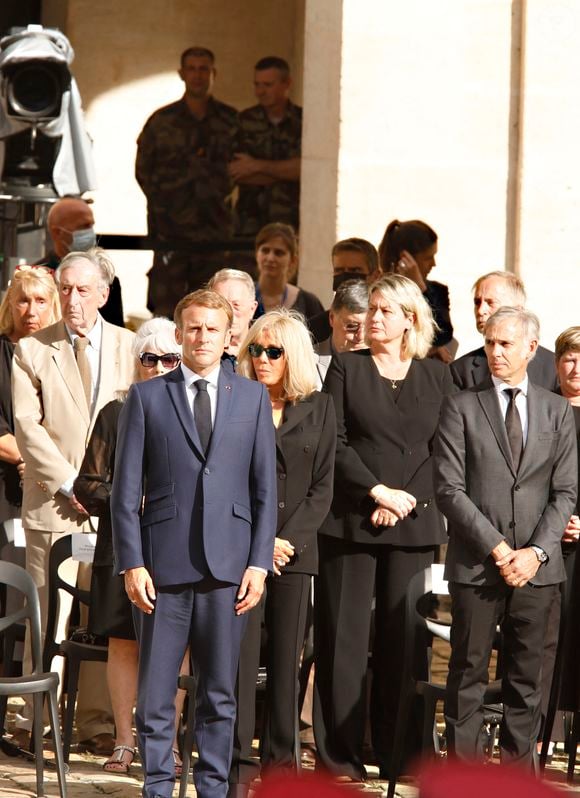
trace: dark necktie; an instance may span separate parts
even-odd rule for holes
[[[211,409],[210,398],[207,389],[208,381],[199,378],[195,383],[196,389],[196,393],[194,401],[194,414],[195,422],[204,453],[208,452],[207,451],[212,432]]]
[[[77,336],[74,340],[74,346],[75,356],[89,412],[92,404],[92,379],[91,370],[86,348],[89,343],[89,338]]]
[[[515,388],[504,390],[509,402],[505,418],[506,428],[514,465],[516,470],[518,469],[523,448],[523,433],[520,415],[516,403],[516,398],[521,389]]]

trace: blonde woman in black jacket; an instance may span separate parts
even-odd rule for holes
[[[311,579],[318,569],[317,533],[329,510],[332,496],[336,435],[335,413],[331,397],[316,391],[316,361],[309,335],[300,315],[282,308],[265,314],[253,324],[239,354],[238,372],[267,386],[275,425],[278,486],[278,514],[273,569],[266,582],[265,623],[267,637],[266,660],[267,677],[266,700],[261,739],[261,763],[264,768],[295,768],[300,760],[296,745],[298,667],[304,638]],[[247,795],[247,786],[258,770],[248,761],[253,733],[256,677],[259,653],[260,615],[256,610],[249,617],[246,638],[242,646],[239,677],[238,720],[230,782],[230,795]]]
[[[338,434],[333,504],[319,536],[320,569],[315,588],[315,665],[316,669],[314,729],[320,760],[331,772],[360,781],[366,777],[362,755],[366,709],[366,677],[373,596],[376,601],[372,664],[371,728],[374,752],[381,771],[388,771],[401,677],[403,642],[403,599],[410,577],[434,562],[436,549],[446,538],[443,520],[433,501],[432,446],[443,395],[452,391],[452,381],[447,365],[427,357],[435,331],[432,312],[416,284],[404,276],[389,273],[371,286],[366,325],[367,349],[334,356],[322,388],[332,396],[336,410]]]

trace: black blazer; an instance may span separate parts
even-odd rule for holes
[[[7,434],[14,435],[14,424],[11,388],[12,361],[15,345],[3,334],[0,338],[0,436]],[[20,516],[22,500],[22,490],[20,486],[20,479],[16,466],[4,460],[0,460],[0,522]]]
[[[413,360],[396,404],[390,382],[381,377],[368,349],[333,356],[323,388],[333,397],[337,419],[337,446],[334,495],[331,511],[320,531],[324,534],[362,543],[379,543],[414,547],[436,545],[447,540],[443,522],[434,502],[431,455],[433,439],[437,428],[442,397],[454,390],[448,367],[438,360]],[[367,492],[378,483],[410,492],[417,500],[417,506],[411,515],[393,527],[374,528],[369,520],[375,505]]]
[[[450,364],[451,373],[454,383],[461,391],[480,384],[488,379],[490,373],[484,348],[482,347],[462,356]],[[531,382],[550,391],[556,391],[558,387],[558,380],[555,365],[555,354],[549,350],[539,345],[535,356],[529,363],[527,372]]]
[[[94,566],[111,566],[111,575],[114,562],[110,505],[110,499],[114,469],[118,423],[123,404],[122,400],[113,400],[104,406],[97,417],[78,475],[74,483],[73,489],[76,497],[92,516],[99,517],[98,532],[93,562]]]
[[[453,327],[450,316],[450,307],[449,292],[447,286],[436,281],[426,280],[426,289],[423,296],[430,306],[439,329],[434,338],[433,345],[437,347],[446,345],[453,339]]]
[[[295,546],[295,554],[283,571],[316,574],[318,569],[317,533],[329,510],[332,498],[336,439],[336,419],[332,400],[328,395],[316,392],[295,405],[289,405],[285,408],[283,422],[276,432],[278,500],[277,536],[288,540]]]

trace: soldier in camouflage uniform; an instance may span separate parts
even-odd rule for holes
[[[289,66],[283,59],[274,56],[261,59],[256,65],[254,83],[256,96],[259,104],[240,113],[241,135],[240,152],[235,155],[229,169],[230,175],[239,184],[239,196],[236,208],[237,224],[237,234],[244,236],[255,236],[262,227],[271,222],[281,222],[289,224],[297,230],[299,226],[300,162],[301,155],[302,109],[287,99],[291,83]]]
[[[204,284],[223,264],[225,243],[233,234],[233,217],[230,194],[233,186],[226,167],[237,147],[239,125],[237,110],[211,97],[211,91],[216,72],[213,53],[205,48],[193,47],[182,53],[179,75],[185,84],[185,93],[182,99],[158,110],[148,119],[138,139],[136,178],[148,200],[148,233],[156,244],[153,266],[149,273],[148,308],[159,315],[172,316],[174,307],[182,296]]]

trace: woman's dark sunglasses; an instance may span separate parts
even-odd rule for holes
[[[263,352],[265,352],[268,359],[272,360],[276,360],[280,358],[284,352],[284,348],[272,346],[265,347],[260,344],[253,343],[248,346],[248,350],[251,357],[256,358],[260,357]]]
[[[179,364],[181,359],[179,354],[172,353],[160,355],[148,352],[144,352],[139,355],[140,363],[146,368],[152,368],[156,366],[159,360],[165,368],[169,369],[174,368]]]

